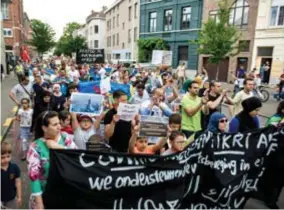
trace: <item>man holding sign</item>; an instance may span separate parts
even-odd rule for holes
[[[121,117],[117,114],[117,110],[120,103],[128,104],[127,103],[127,95],[123,92],[118,90],[113,93],[113,99],[114,101],[113,108],[109,110],[106,114],[104,119],[105,129],[105,136],[109,141],[110,146],[117,152],[127,152],[128,148],[129,141],[131,136],[131,121],[127,121],[122,119],[119,118]]]

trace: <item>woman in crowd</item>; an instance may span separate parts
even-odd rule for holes
[[[66,102],[66,98],[65,97],[62,93],[60,89],[60,85],[58,84],[54,84],[53,87],[52,105],[53,112],[54,111],[59,112],[63,110],[64,110],[64,103]]]
[[[46,183],[48,177],[49,167],[49,153],[50,149],[55,149],[76,148],[76,146],[73,142],[71,138],[69,138],[65,135],[61,134],[60,130],[61,128],[59,119],[57,113],[53,111],[46,111],[41,114],[36,122],[35,137],[36,140],[32,143],[31,143],[27,154],[28,168],[28,172],[31,184],[31,188],[32,192],[30,203],[30,208],[35,209],[44,209],[42,194],[44,191]]]
[[[214,112],[210,117],[209,122],[207,128],[208,131],[215,133],[224,133],[226,129],[228,120],[224,114],[219,112]]]
[[[267,126],[272,125],[276,125],[280,123],[282,120],[283,122],[284,116],[284,101],[283,101],[279,103],[277,110],[277,112],[267,120],[266,125]]]
[[[247,99],[242,102],[243,111],[242,111],[234,117],[230,123],[229,128],[229,132],[231,133],[244,132],[259,128],[260,124],[259,120],[257,116],[259,111],[262,106],[261,100],[255,97],[252,97]]]

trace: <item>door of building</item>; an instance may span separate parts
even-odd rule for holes
[[[203,67],[207,70],[208,74],[209,80],[214,80],[216,79],[217,65],[209,62],[209,57],[203,57]],[[228,71],[229,63],[229,58],[227,58],[220,62],[219,67],[219,76],[218,81],[225,82],[227,82]]]
[[[179,46],[178,49],[178,58],[177,65],[179,65],[180,61],[188,61],[188,46]]]

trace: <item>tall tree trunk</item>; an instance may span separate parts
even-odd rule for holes
[[[220,62],[218,62],[216,72],[216,76],[215,80],[218,81],[219,75],[219,66]]]

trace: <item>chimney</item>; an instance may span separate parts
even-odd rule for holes
[[[106,11],[107,10],[107,6],[103,6],[102,8],[102,12]]]

